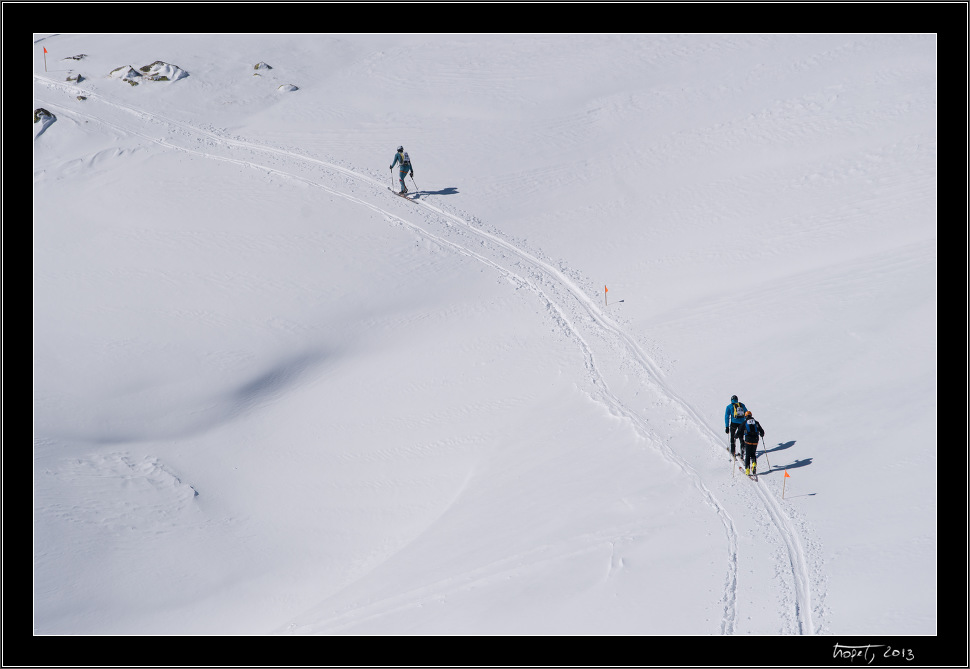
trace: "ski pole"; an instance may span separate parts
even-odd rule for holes
[[[765,460],[768,464],[768,471],[771,471],[771,460],[768,459],[768,448],[765,444],[765,442],[761,442],[761,446],[762,448],[761,452],[765,454]]]
[[[418,190],[419,192],[420,188],[417,185],[413,177],[413,170],[410,174],[411,180],[412,178],[412,183],[414,183],[416,190]]]

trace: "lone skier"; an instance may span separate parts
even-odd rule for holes
[[[725,433],[730,435],[730,447],[732,458],[736,458],[735,441],[736,437],[740,442],[740,433],[744,424],[744,417],[747,410],[744,404],[739,401],[737,395],[732,395],[730,402],[725,411]]]
[[[408,191],[405,182],[405,178],[409,174],[413,177],[414,171],[408,153],[404,151],[403,146],[399,146],[389,169],[393,170],[395,165],[400,164],[399,174],[399,178],[401,189],[399,194],[404,196]]]
[[[758,421],[754,419],[751,411],[746,411],[744,415],[745,419],[742,432],[744,448],[744,459],[745,473],[749,475],[757,475],[756,466],[756,450],[758,443],[759,437],[764,437],[764,430]]]

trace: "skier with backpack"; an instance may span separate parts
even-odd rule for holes
[[[747,410],[744,404],[739,401],[737,395],[732,395],[731,400],[725,411],[725,433],[730,435],[730,450],[733,458],[736,458],[735,443],[736,437],[740,442],[740,433],[744,424],[744,417]]]
[[[395,165],[400,164],[399,177],[401,190],[398,194],[404,196],[408,191],[405,182],[405,178],[409,174],[413,177],[414,171],[408,153],[404,151],[403,145],[398,147],[390,168],[393,171]]]
[[[757,420],[755,420],[751,411],[746,411],[744,415],[744,421],[742,430],[739,436],[743,439],[744,453],[744,461],[745,473],[750,476],[756,476],[757,472],[756,451],[759,439],[759,437],[764,437],[765,431]]]

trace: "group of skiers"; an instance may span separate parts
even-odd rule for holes
[[[742,402],[740,402],[737,395],[732,395],[731,399],[725,410],[725,433],[730,435],[730,447],[732,458],[736,459],[735,440],[737,439],[743,453],[745,473],[751,476],[757,472],[756,450],[760,436],[764,437],[764,429]]]
[[[737,458],[735,439],[741,445],[744,462],[745,473],[749,475],[756,474],[757,469],[756,450],[760,437],[764,437],[764,429],[742,402],[739,401],[737,395],[733,395],[725,411],[725,433],[730,435],[730,447],[733,460]],[[409,174],[413,177],[414,172],[409,155],[404,151],[404,147],[400,144],[390,166],[391,171],[399,164],[400,195],[404,195],[409,192],[404,180]]]

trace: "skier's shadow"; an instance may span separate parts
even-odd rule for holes
[[[789,470],[811,465],[813,462],[813,458],[809,458],[801,460],[796,460],[792,463],[791,463],[778,468],[782,469],[789,469]]]
[[[458,194],[458,190],[457,187],[448,187],[437,191],[423,190],[418,191],[415,195],[451,195]]]
[[[790,464],[779,466],[771,466],[766,473],[786,469],[795,469],[813,464],[813,458],[807,458],[805,459],[799,459]],[[790,448],[795,444],[795,441],[790,441],[785,443],[779,443],[775,448],[765,449],[761,454],[770,454]]]
[[[791,441],[784,443],[780,443],[775,447],[770,449],[766,449],[766,452],[771,453],[778,451],[784,450],[793,446],[797,442],[793,441]]]

